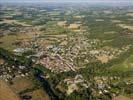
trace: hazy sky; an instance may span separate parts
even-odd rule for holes
[[[0,0],[0,2],[108,2],[106,3],[111,2],[115,2],[113,3],[122,2],[126,2],[133,3],[133,0]]]

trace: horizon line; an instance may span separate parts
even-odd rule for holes
[[[20,1],[10,0],[0,0],[0,2],[14,2],[12,3],[19,2],[23,2],[36,3],[38,2],[43,3],[43,2],[46,3],[44,2],[53,3],[66,3],[64,2],[68,3],[66,2],[70,3],[68,2],[81,3],[79,2],[88,3],[133,3],[133,1],[126,1],[128,0],[124,1],[123,0],[121,1],[122,0],[118,1],[104,1],[106,0],[102,1],[101,0],[99,1],[83,1],[85,0],[81,1],[82,0],[78,1],[74,0],[76,1],[56,1],[50,0],[52,1],[46,1],[48,0],[44,1],[40,0],[41,1],[37,0],[39,1],[27,0]]]

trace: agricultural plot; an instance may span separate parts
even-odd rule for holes
[[[19,96],[13,92],[6,82],[5,82],[2,80],[0,80],[0,100],[20,100]]]
[[[113,66],[111,69],[115,71],[125,72],[128,71],[132,71],[133,73],[133,55],[130,56],[123,62],[119,64]]]

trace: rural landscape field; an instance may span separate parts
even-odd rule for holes
[[[132,0],[128,2],[114,2],[95,2],[34,2],[31,0],[33,2],[16,2],[16,0],[11,0],[12,2],[6,2],[2,0],[4,2],[0,2],[0,100],[133,100],[133,4]],[[103,0],[96,0],[101,1]]]

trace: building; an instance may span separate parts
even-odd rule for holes
[[[19,48],[12,50],[16,53],[20,53],[24,52],[24,49],[22,48]]]

